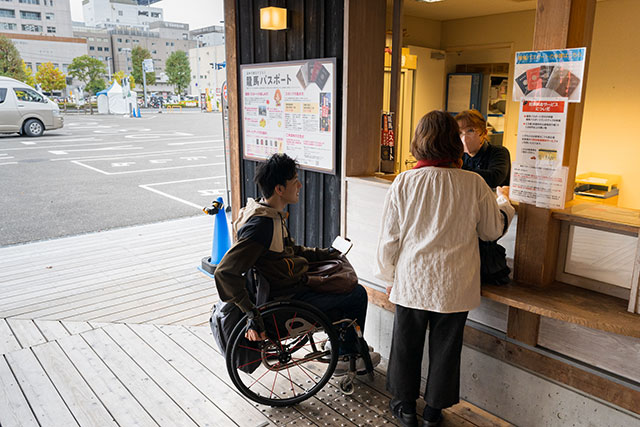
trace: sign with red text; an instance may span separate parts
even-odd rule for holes
[[[336,63],[335,58],[327,58],[262,64],[250,64],[241,66],[242,123],[243,133],[243,158],[251,160],[263,160],[275,153],[285,153],[297,160],[301,168],[327,173],[335,174],[335,130],[336,122],[335,107],[336,81],[335,77]]]
[[[516,163],[513,164],[511,172],[511,178],[509,190],[509,198],[516,201],[533,205],[537,207],[546,208],[560,209],[564,208],[568,167],[549,167],[525,165]]]
[[[566,129],[567,103],[563,100],[528,101],[524,100],[521,104],[518,129],[516,162],[533,166],[541,164],[547,167],[562,165]]]

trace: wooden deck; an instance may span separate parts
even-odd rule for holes
[[[313,398],[293,408],[277,409],[254,404],[237,393],[227,374],[223,356],[219,354],[208,327],[209,311],[218,298],[212,280],[195,269],[211,249],[212,219],[203,216],[0,249],[0,420],[1,427],[24,426],[264,426],[277,424],[350,426],[359,425],[396,425],[387,408],[389,396],[384,388],[384,370],[380,369],[373,382],[358,382],[354,396],[344,397],[333,382]],[[465,402],[446,411],[443,426],[503,426],[507,423]]]

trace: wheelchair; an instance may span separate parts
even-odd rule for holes
[[[338,384],[342,393],[349,395],[354,392],[354,380],[357,375],[368,375],[372,380],[374,371],[367,344],[355,320],[343,319],[331,322],[326,314],[309,304],[294,300],[276,300],[257,305],[265,324],[267,340],[261,341],[250,341],[245,338],[247,327],[247,315],[242,317],[230,334],[225,353],[226,365],[231,380],[240,393],[249,399],[260,404],[277,407],[294,405],[310,398],[323,388],[333,375],[339,359],[348,361],[349,368]],[[357,353],[339,355],[338,350],[350,327],[355,330]],[[269,286],[263,279],[258,281],[256,301],[264,300],[265,288]],[[362,357],[365,369],[358,372],[356,362],[358,357]]]

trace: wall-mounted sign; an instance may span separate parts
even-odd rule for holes
[[[580,102],[581,98],[582,86],[586,53],[586,48],[575,48],[575,49],[517,52],[515,58],[513,96],[513,101],[530,100],[543,100],[557,98],[567,98],[568,102]]]
[[[336,63],[335,58],[318,59],[261,64],[250,64],[241,66],[242,121],[243,133],[243,158],[251,160],[263,160],[275,153],[282,152],[297,160],[301,168],[327,173],[335,173],[335,107],[336,81],[335,77]]]

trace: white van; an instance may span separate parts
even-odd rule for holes
[[[63,120],[58,105],[28,85],[12,78],[0,76],[0,133],[21,133],[31,137],[41,136],[45,130],[58,129],[63,127]]]

